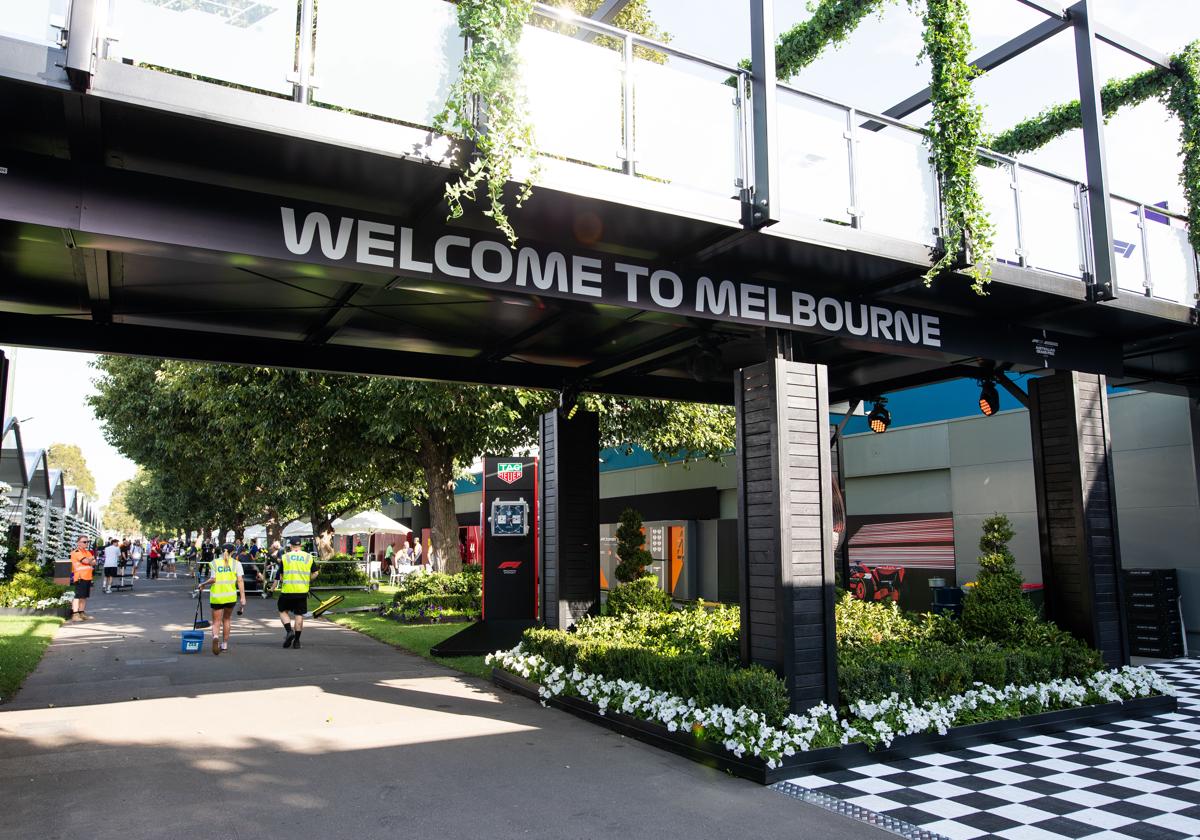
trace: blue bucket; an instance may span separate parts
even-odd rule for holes
[[[201,651],[203,647],[205,635],[202,631],[191,630],[182,632],[181,647],[181,652],[186,653],[196,653]]]

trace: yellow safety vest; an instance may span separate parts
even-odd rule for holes
[[[290,552],[283,555],[282,560],[282,574],[280,592],[285,593],[308,593],[313,559],[311,554],[302,551],[300,552]]]
[[[213,571],[212,575],[214,579],[210,593],[210,604],[214,605],[233,604],[236,600],[236,582],[237,578],[235,561],[231,560],[227,561],[215,560],[213,564]]]

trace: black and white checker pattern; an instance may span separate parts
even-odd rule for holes
[[[791,784],[889,818],[888,823],[909,823],[912,836],[940,835],[953,840],[1000,837],[1009,840],[1076,840],[1181,840],[1200,837],[1200,659],[1180,659],[1153,665],[1179,689],[1179,712],[1152,718],[1077,728],[1063,733],[1006,741],[912,759],[901,759],[838,772],[798,777],[779,784],[782,790]]]

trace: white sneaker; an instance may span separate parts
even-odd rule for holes
[[[228,643],[224,641],[222,641],[220,647],[222,651],[228,650]]]

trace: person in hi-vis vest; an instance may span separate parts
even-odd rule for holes
[[[239,614],[243,614],[246,601],[242,565],[233,555],[234,546],[225,543],[222,547],[222,556],[211,563],[210,577],[199,584],[198,589],[202,591],[205,586],[210,586],[210,606],[212,614],[212,648],[214,656],[227,649],[233,610],[235,602],[239,603]]]
[[[314,564],[312,555],[300,549],[299,538],[289,538],[288,550],[281,556],[281,568],[278,600],[277,605],[281,622],[285,630],[285,638],[283,648],[300,649],[304,615],[308,611],[307,600],[311,581],[317,577],[318,571]]]
[[[74,589],[71,620],[76,621],[90,620],[92,617],[85,612],[92,585],[95,556],[88,546],[88,538],[82,535],[77,538],[77,547],[70,555],[70,559]]]

